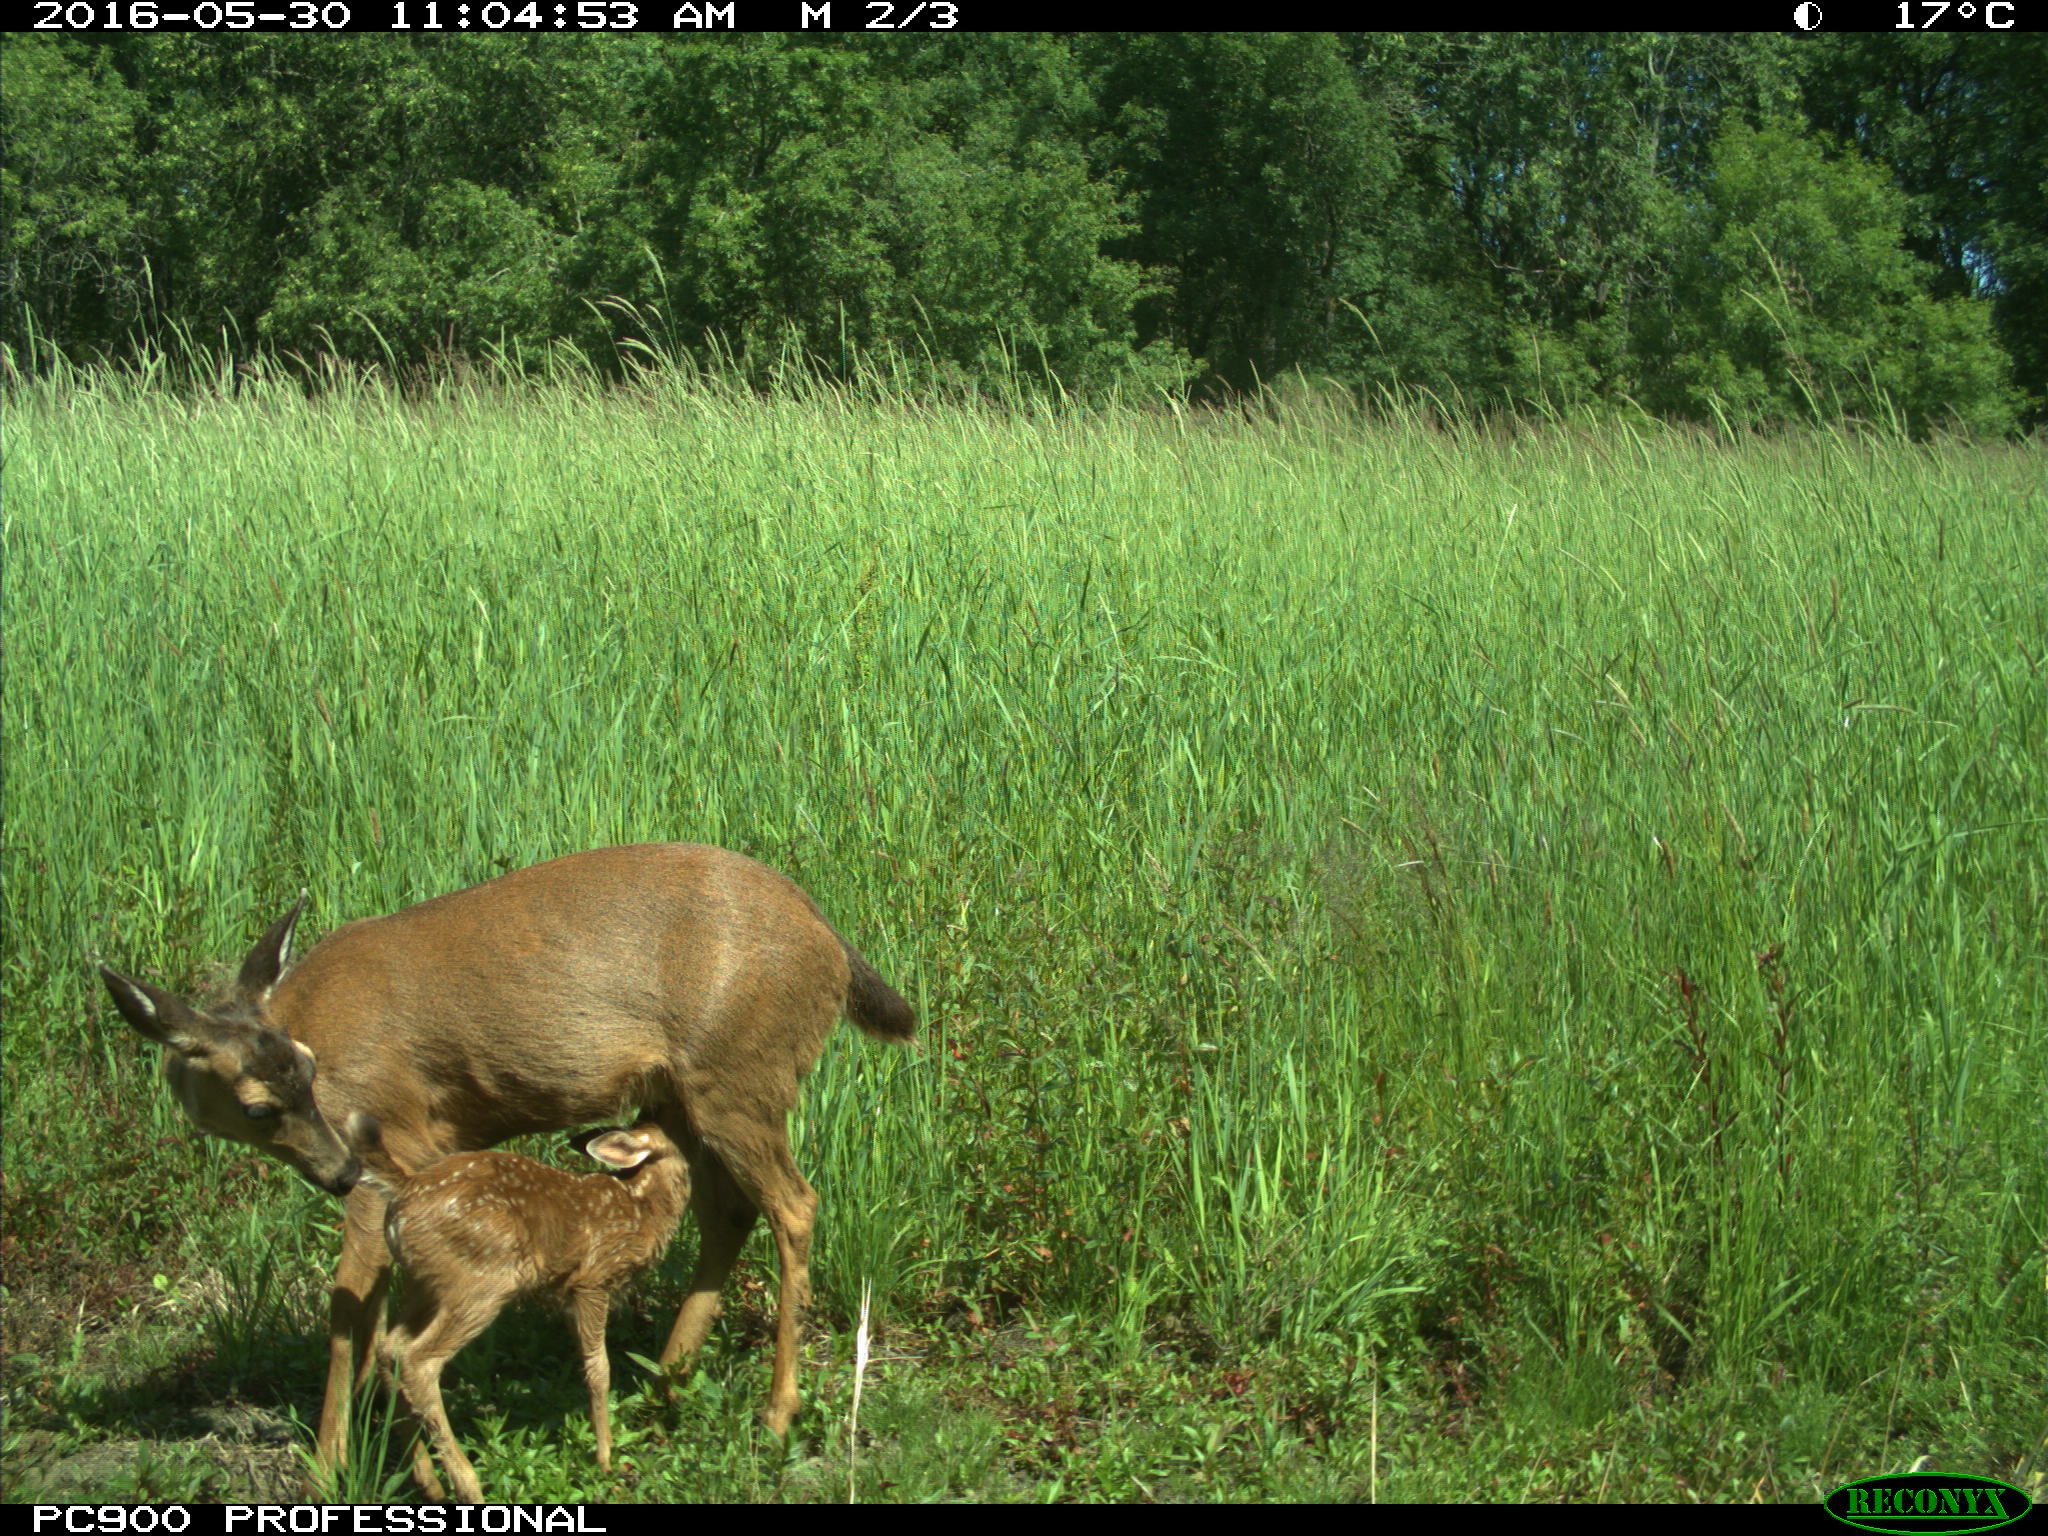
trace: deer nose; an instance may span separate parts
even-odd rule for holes
[[[352,1157],[340,1174],[325,1183],[324,1187],[328,1193],[338,1196],[346,1196],[359,1182],[363,1174],[362,1164]]]

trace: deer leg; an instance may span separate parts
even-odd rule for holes
[[[456,1500],[466,1503],[483,1503],[483,1493],[476,1471],[458,1443],[447,1420],[438,1382],[448,1358],[446,1354],[426,1354],[416,1351],[408,1354],[402,1363],[402,1391],[424,1423],[455,1489]]]
[[[712,1123],[700,1114],[698,1128],[748,1202],[766,1216],[776,1240],[780,1271],[776,1353],[769,1399],[762,1416],[766,1428],[778,1435],[786,1433],[801,1404],[797,1383],[797,1363],[802,1313],[809,1299],[808,1256],[818,1197],[795,1165],[781,1123]]]
[[[692,1358],[703,1343],[720,1309],[720,1294],[744,1240],[758,1216],[758,1209],[740,1190],[718,1158],[703,1147],[677,1140],[690,1148],[692,1179],[690,1208],[699,1228],[700,1244],[692,1281],[658,1363],[665,1368]]]
[[[773,1197],[764,1197],[763,1207],[768,1216],[777,1244],[781,1281],[778,1309],[777,1341],[769,1401],[762,1422],[776,1435],[785,1435],[800,1406],[797,1375],[802,1319],[810,1299],[808,1259],[817,1201],[815,1192],[794,1166],[785,1149],[786,1179]]]
[[[351,1391],[374,1366],[375,1341],[382,1331],[382,1313],[392,1264],[382,1231],[386,1203],[383,1196],[367,1183],[357,1185],[345,1203],[343,1247],[330,1294],[328,1371],[316,1445],[314,1479],[316,1486],[331,1481],[334,1472],[346,1464]]]
[[[359,1393],[378,1366],[383,1354],[387,1333],[387,1315],[392,1276],[392,1267],[388,1263],[376,1273],[362,1302],[367,1324],[367,1336],[363,1339],[356,1365],[355,1391]],[[382,1243],[381,1218],[378,1240]]]
[[[606,1333],[609,1293],[602,1289],[576,1290],[571,1299],[571,1309],[582,1352],[584,1372],[590,1400],[590,1413],[596,1444],[597,1465],[603,1473],[611,1471],[611,1443],[608,1400],[610,1377]]]
[[[401,1325],[407,1336],[399,1360],[401,1390],[414,1412],[424,1424],[460,1502],[484,1502],[478,1474],[457,1441],[448,1422],[439,1386],[442,1371],[450,1358],[486,1328],[510,1296],[502,1293],[459,1298],[452,1304],[420,1303],[421,1312],[430,1314],[421,1319],[409,1312]]]
[[[445,1491],[428,1452],[426,1429],[397,1380],[392,1358],[403,1356],[411,1338],[408,1331],[402,1326],[380,1340],[377,1362],[383,1384],[399,1404],[406,1428],[414,1477],[424,1495],[430,1500],[439,1502],[445,1498]]]

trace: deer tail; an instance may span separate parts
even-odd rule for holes
[[[349,1115],[346,1125],[346,1139],[364,1167],[364,1180],[388,1195],[394,1194],[411,1172],[397,1161],[385,1143],[380,1122],[375,1116],[357,1110]]]
[[[904,1043],[912,1039],[916,1031],[916,1015],[910,1004],[849,944],[842,940],[850,969],[850,981],[845,1006],[849,1018],[867,1034],[886,1041]]]

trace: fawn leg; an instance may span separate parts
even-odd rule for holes
[[[610,1293],[602,1289],[586,1289],[574,1292],[571,1299],[571,1309],[582,1352],[584,1373],[590,1397],[590,1413],[596,1444],[596,1458],[600,1471],[611,1471],[611,1442],[608,1401],[610,1375],[605,1333]]]
[[[481,1503],[484,1495],[476,1471],[457,1441],[448,1422],[440,1390],[440,1377],[448,1360],[487,1327],[510,1298],[511,1290],[482,1292],[450,1301],[429,1295],[417,1275],[413,1277],[407,1312],[401,1324],[408,1336],[399,1363],[401,1388],[414,1413],[423,1421],[460,1502]]]
[[[406,1425],[414,1478],[427,1499],[438,1502],[445,1498],[445,1492],[428,1450],[425,1426],[397,1380],[393,1363],[394,1357],[402,1357],[411,1340],[409,1330],[402,1324],[380,1340],[377,1362],[383,1384],[395,1397],[402,1410]]]

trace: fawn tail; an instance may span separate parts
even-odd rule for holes
[[[362,1111],[351,1112],[346,1124],[345,1138],[364,1167],[364,1181],[372,1184],[388,1197],[396,1194],[400,1186],[415,1171],[402,1165],[390,1151],[383,1138],[381,1122],[374,1116]]]

